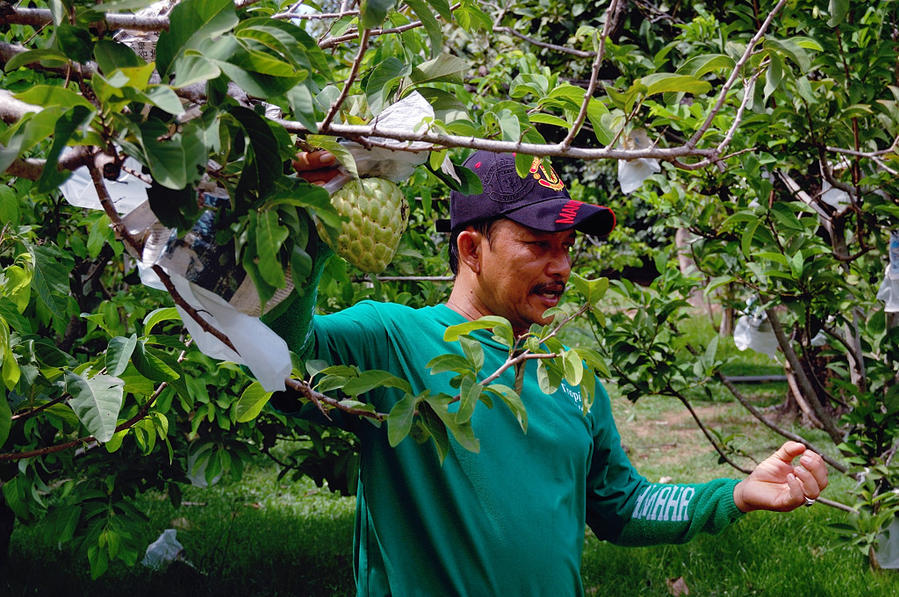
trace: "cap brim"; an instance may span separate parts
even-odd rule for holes
[[[540,231],[553,232],[574,228],[586,234],[601,237],[608,235],[613,229],[616,223],[616,218],[611,209],[598,205],[573,201],[567,197],[559,197],[525,206],[502,215],[507,218],[518,223]]]

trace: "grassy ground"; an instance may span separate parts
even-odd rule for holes
[[[194,567],[174,566],[164,573],[152,573],[139,565],[135,569],[113,568],[100,580],[90,581],[85,560],[57,550],[52,540],[31,529],[20,528],[13,534],[10,565],[5,578],[0,579],[0,595],[75,595],[140,597],[146,595],[204,596],[347,595],[353,594],[352,563],[353,498],[338,498],[307,483],[277,484],[275,470],[261,466],[249,471],[242,482],[205,489],[188,488],[183,506],[175,511],[162,496],[146,496],[141,503],[151,520],[146,533],[147,544],[166,528],[178,528],[178,537]],[[588,595],[647,596],[677,594],[677,582],[695,595],[832,596],[836,597],[899,596],[899,572],[871,572],[864,557],[841,546],[827,525],[846,521],[846,514],[820,505],[785,515],[753,513],[719,535],[701,537],[687,545],[644,548],[621,548],[600,542],[587,533],[582,573]],[[625,446],[638,469],[653,482],[669,476],[673,482],[692,482],[739,474],[720,463],[680,402],[648,397],[633,404],[616,397],[612,387],[613,406]],[[775,449],[782,441],[732,403],[722,397],[694,405],[705,423],[724,435],[737,434],[736,445],[760,460]],[[786,389],[781,383],[746,388],[763,406],[781,400]],[[768,372],[772,364],[747,354],[733,374]],[[835,500],[843,500],[852,480],[835,477],[825,496]],[[806,437],[827,446],[824,435],[812,433]]]

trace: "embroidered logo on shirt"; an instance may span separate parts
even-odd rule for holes
[[[649,485],[638,498],[632,517],[638,519],[677,522],[690,520],[688,510],[689,504],[695,494],[695,489],[691,487],[683,487],[671,485]]]

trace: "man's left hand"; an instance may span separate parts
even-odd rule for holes
[[[822,458],[798,442],[788,441],[772,455],[758,465],[748,478],[740,482],[734,489],[734,499],[737,506],[743,513],[755,510],[790,511],[805,504],[807,500],[816,500],[828,483],[828,478],[826,466]],[[797,467],[792,464],[795,457],[800,457]]]

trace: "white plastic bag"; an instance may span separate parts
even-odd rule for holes
[[[879,566],[884,569],[899,569],[899,517],[895,517],[887,529],[878,536],[878,544],[875,553],[875,558]]]
[[[742,351],[748,349],[765,354],[776,360],[779,347],[775,336],[765,313],[754,305],[756,299],[751,299],[747,305],[746,314],[742,315],[737,319],[734,330],[734,342],[737,348]]]
[[[661,170],[658,160],[649,158],[640,158],[632,160],[618,160],[618,182],[623,193],[628,194],[640,188],[646,179]],[[647,149],[651,147],[651,142],[645,129],[635,129],[622,140],[622,147],[626,149]]]
[[[378,177],[400,182],[411,176],[417,166],[427,161],[432,144],[419,141],[402,141],[374,136],[366,138],[379,146],[366,147],[351,141],[342,141],[341,144],[350,151],[355,160],[357,172],[360,177]],[[398,133],[411,134],[423,132],[425,128],[424,119],[433,119],[435,115],[432,106],[419,92],[412,92],[402,100],[391,105],[384,110],[370,123],[374,128]]]
[[[890,313],[899,312],[899,230],[891,232],[889,247],[889,263],[886,268],[883,280],[877,294],[876,298],[885,303],[885,312]]]
[[[106,180],[105,185],[118,214],[127,214],[147,200],[147,190],[150,186],[142,180],[130,174],[123,168],[115,181]],[[82,166],[76,169],[68,179],[60,187],[64,198],[73,206],[97,210],[102,209],[94,184],[87,167]],[[125,159],[124,166],[132,171],[139,172],[142,168],[141,164],[131,157]]]
[[[144,557],[140,563],[154,570],[158,570],[165,567],[169,564],[176,560],[183,560],[184,548],[177,539],[175,529],[165,529],[155,541],[148,546]]]

